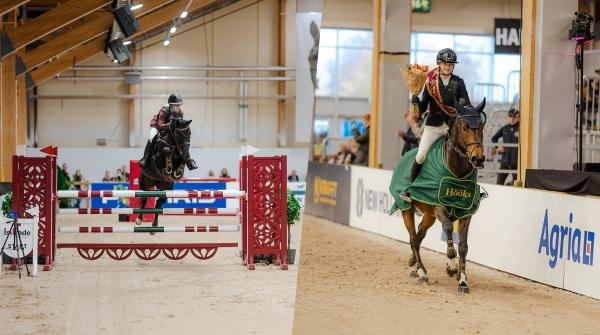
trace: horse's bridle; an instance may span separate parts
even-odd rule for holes
[[[462,136],[458,136],[461,143],[466,149],[466,153],[461,151],[461,150],[453,145],[451,141],[447,141],[450,148],[456,152],[461,158],[469,163],[473,168],[477,168],[473,163],[472,159],[474,154],[472,154],[475,149],[479,147],[483,150],[483,145],[481,141],[472,142],[464,143]],[[463,119],[464,117],[457,114],[455,122]],[[484,116],[483,124],[485,124],[487,117],[485,113],[481,112]],[[469,146],[474,146],[472,150],[469,150]],[[468,125],[468,121],[463,121],[466,122]]]
[[[166,141],[161,139],[161,141],[171,148],[175,147],[179,153],[179,155],[183,157],[181,146],[190,143],[185,141],[183,144],[179,143],[177,136],[176,137],[173,130],[169,126],[168,131],[172,138],[175,143],[176,144],[172,145]],[[165,173],[169,175],[173,174],[173,167],[170,155],[166,159]],[[181,178],[183,175],[183,168],[179,168],[175,173],[174,178],[177,179]],[[177,128],[176,130],[184,131],[189,128],[189,126],[182,129]]]

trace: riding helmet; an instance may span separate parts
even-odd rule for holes
[[[436,60],[437,63],[443,62],[448,63],[458,63],[456,54],[452,49],[448,48],[443,48],[445,49],[440,50],[437,55]]]
[[[170,95],[168,99],[168,104],[183,104],[183,100],[180,94],[176,93],[174,93]]]

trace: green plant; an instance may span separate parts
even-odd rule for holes
[[[292,192],[288,192],[287,197],[287,219],[288,225],[293,224],[299,220],[300,216],[301,206],[299,202]]]
[[[9,192],[3,197],[2,205],[1,203],[1,208],[3,216],[7,217],[10,210],[11,212],[12,208],[12,194],[13,193]]]

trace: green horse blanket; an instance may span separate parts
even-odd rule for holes
[[[444,206],[447,212],[456,219],[473,215],[477,212],[480,201],[480,188],[477,182],[477,171],[473,170],[469,175],[463,178],[458,178],[449,170],[444,160],[444,137],[433,144],[429,151],[420,173],[411,185],[410,180],[411,169],[418,149],[411,150],[402,157],[394,169],[389,189],[395,201],[391,210],[391,214],[398,210],[407,210],[411,204],[401,199],[399,195],[405,188],[411,194],[411,198],[422,203],[438,206]]]

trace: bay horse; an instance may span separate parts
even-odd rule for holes
[[[417,148],[405,155],[396,166],[390,187],[392,195],[396,201],[391,211],[401,209],[404,223],[410,237],[410,244],[412,251],[408,264],[412,267],[411,276],[418,277],[418,283],[429,283],[426,270],[420,254],[420,247],[428,229],[435,223],[436,218],[441,222],[447,243],[446,258],[447,256],[446,272],[451,277],[456,275],[459,293],[469,293],[466,272],[466,258],[468,250],[468,231],[472,215],[477,211],[481,197],[477,179],[477,169],[483,168],[485,159],[483,147],[483,129],[487,118],[484,112],[485,99],[476,107],[468,107],[455,103],[457,112],[451,121],[451,125],[447,136],[439,140],[431,147],[421,172],[412,184],[409,182],[410,170]],[[426,165],[438,165],[450,172],[447,177],[443,177],[425,171],[429,169]],[[453,240],[453,223],[458,220],[458,253],[459,259],[458,268],[456,262],[456,252]],[[409,186],[412,201],[408,202],[400,198],[399,193]],[[414,217],[416,209],[422,213],[422,219],[416,231]],[[427,181],[432,188],[420,193],[417,188],[420,183],[427,185]],[[432,198],[427,198],[426,192],[436,192]]]
[[[157,135],[158,137],[150,155],[141,170],[139,180],[139,184],[140,190],[150,190],[155,187],[159,190],[172,190],[174,183],[182,178],[184,173],[185,163],[189,158],[189,150],[191,133],[189,125],[193,120],[185,120],[181,118],[176,118],[171,121],[169,127]],[[154,208],[161,208],[167,197],[158,197]],[[142,196],[140,208],[145,208],[148,198]],[[143,214],[140,213],[136,219],[136,224],[140,225],[143,221]],[[158,226],[158,213],[155,213],[152,226]]]

